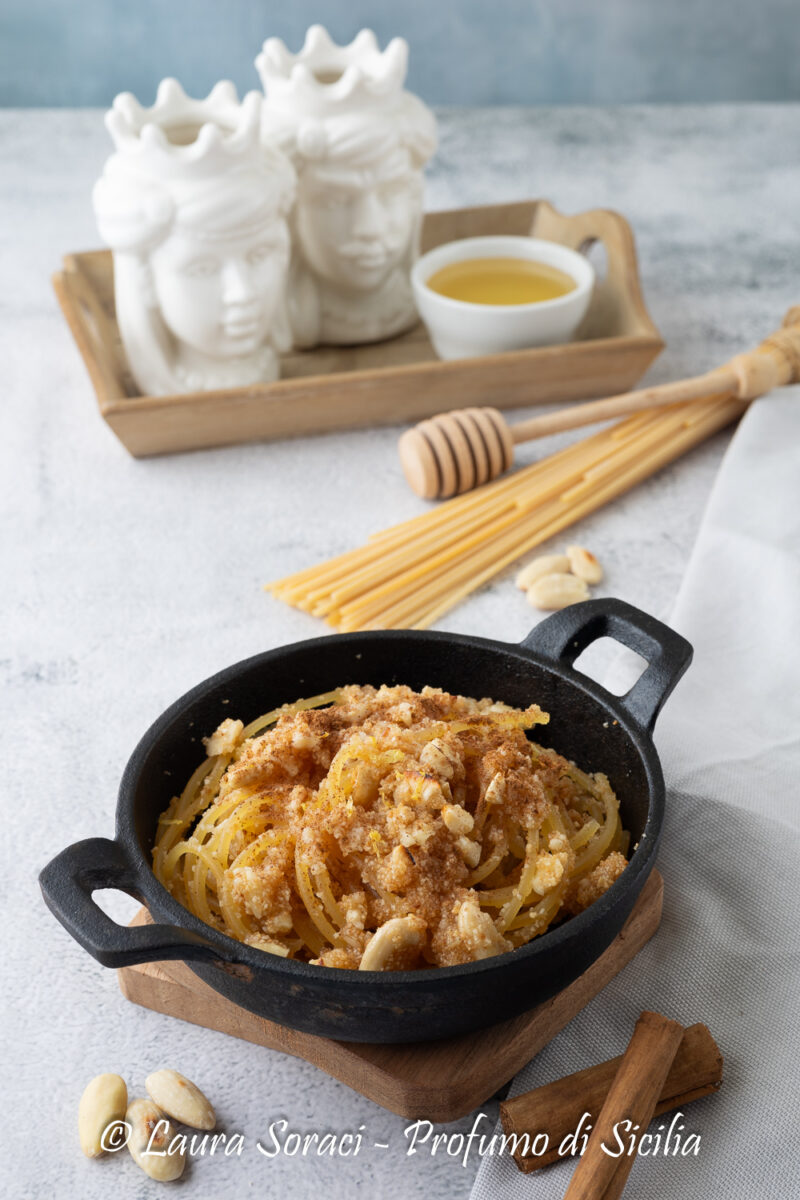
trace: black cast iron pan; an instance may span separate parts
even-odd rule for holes
[[[439,632],[382,631],[318,638],[260,654],[221,671],[180,698],[147,731],[127,764],[119,791],[115,839],[93,838],[71,845],[48,864],[39,878],[46,903],[72,936],[104,966],[118,967],[156,960],[183,959],[205,981],[228,999],[270,1020],[317,1035],[361,1042],[408,1042],[453,1036],[510,1018],[546,1000],[572,982],[607,948],[624,924],[654,864],[664,813],[664,780],[650,735],[659,709],[691,661],[691,645],[664,625],[619,600],[601,599],[572,606],[540,623],[520,645]],[[153,876],[150,853],[157,822],[178,784],[189,777],[201,756],[199,741],[229,715],[246,721],[297,697],[321,693],[347,683],[431,685],[473,697],[489,696],[521,708],[535,701],[551,714],[550,725],[535,729],[535,737],[590,771],[604,770],[620,799],[623,822],[637,847],[623,876],[588,910],[514,952],[467,965],[411,972],[360,972],[314,966],[272,956],[215,931],[179,905]],[[571,666],[583,648],[608,635],[644,656],[649,666],[625,697],[614,697]],[[94,889],[119,888],[146,904],[157,924],[132,929],[115,924],[91,899]]]

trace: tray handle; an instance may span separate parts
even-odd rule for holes
[[[554,663],[572,665],[583,650],[602,637],[610,637],[647,659],[648,666],[633,686],[624,696],[615,698],[636,723],[651,733],[661,707],[691,663],[693,648],[687,640],[661,622],[621,600],[606,598],[574,604],[543,621],[523,640],[522,645]]]
[[[595,296],[584,325],[590,320],[593,309],[601,304],[607,311],[612,304],[616,311],[614,315],[620,333],[646,334],[660,340],[660,336],[647,311],[640,286],[635,241],[630,225],[618,212],[606,209],[594,209],[570,216],[561,213],[543,199],[537,204],[530,232],[531,236],[558,242],[584,255],[593,244],[600,241],[606,250],[607,262],[607,279],[598,279]]]
[[[48,863],[39,876],[40,886],[46,903],[55,916],[76,941],[104,966],[117,968],[145,962],[173,959],[221,960],[220,952],[201,936],[180,927],[160,924],[133,927],[117,925],[93,900],[92,893],[97,889],[116,888],[143,902],[135,868],[119,842],[103,838],[92,838],[75,843],[64,850]]]
[[[64,258],[63,269],[52,277],[52,284],[61,308],[85,365],[102,409],[126,397],[118,364],[115,360],[115,335],[116,327],[114,319],[104,308],[78,260],[79,256],[69,255]]]

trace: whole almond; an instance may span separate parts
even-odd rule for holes
[[[568,573],[570,569],[570,559],[565,555],[551,554],[538,556],[520,570],[516,578],[516,586],[522,590],[527,591],[535,581],[545,575],[559,573]]]
[[[214,1110],[207,1098],[194,1083],[178,1072],[171,1069],[162,1069],[150,1074],[145,1081],[145,1087],[152,1100],[167,1114],[182,1124],[201,1130],[213,1130],[216,1123]]]
[[[550,574],[537,579],[527,592],[527,598],[531,605],[542,610],[557,611],[570,605],[587,599],[590,593],[587,583],[574,575],[564,574]]]
[[[104,1073],[93,1078],[85,1088],[80,1100],[78,1118],[79,1138],[82,1151],[89,1158],[97,1157],[106,1150],[120,1148],[123,1142],[106,1146],[102,1138],[109,1127],[124,1120],[127,1106],[127,1088],[124,1080],[118,1074]]]
[[[581,546],[573,545],[566,548],[570,569],[574,575],[590,584],[598,584],[603,578],[603,569],[597,558],[588,550]]]
[[[185,1150],[176,1150],[169,1154],[169,1147],[176,1134],[175,1126],[151,1100],[137,1097],[127,1108],[126,1119],[130,1127],[127,1145],[132,1157],[138,1166],[152,1179],[159,1181],[171,1181],[179,1178],[184,1171],[186,1158]]]

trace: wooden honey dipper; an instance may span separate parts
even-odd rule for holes
[[[515,445],[529,440],[650,409],[706,398],[728,395],[748,402],[777,387],[800,382],[800,305],[787,311],[782,327],[765,339],[756,349],[737,355],[724,365],[698,376],[634,391],[564,409],[510,425],[496,408],[470,408],[440,414],[421,422],[403,434],[399,443],[400,460],[408,483],[416,494],[427,499],[441,499],[464,493],[497,477],[512,466]]]

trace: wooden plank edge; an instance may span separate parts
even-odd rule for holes
[[[91,381],[101,415],[105,416],[120,402],[125,403],[127,399],[118,386],[112,384],[98,359],[84,319],[68,283],[68,271],[56,272],[51,278],[51,283],[60,307]],[[70,256],[66,256],[64,262],[66,268]]]
[[[653,870],[630,917],[615,941],[581,977],[556,997],[528,1013],[485,1030],[438,1042],[391,1046],[341,1042],[274,1026],[271,1022],[229,1004],[235,1019],[217,1020],[212,1028],[248,1041],[300,1057],[382,1106],[406,1118],[445,1122],[458,1119],[482,1104],[512,1077],[636,956],[660,925],[664,880]],[[196,977],[196,987],[188,988],[171,973],[191,969],[180,963],[158,963],[119,970],[120,990],[129,1001],[203,1027],[208,1027],[202,1016],[208,1012],[198,1000],[198,989],[219,995]],[[443,1067],[455,1062],[444,1084],[430,1082]],[[426,1058],[426,1082],[419,1083],[419,1052]],[[137,987],[144,975],[149,979],[144,989]],[[176,988],[181,1012],[175,1012]],[[495,1044],[486,1050],[487,1039]],[[482,1068],[476,1073],[476,1059]]]
[[[329,376],[326,388],[315,383],[304,388],[302,380],[283,382],[297,388],[291,393],[261,395],[255,390],[244,397],[237,392],[215,393],[213,405],[202,396],[175,397],[175,406],[155,405],[142,411],[135,400],[125,399],[104,409],[103,416],[133,457],[147,457],[238,444],[262,442],[305,436],[322,436],[336,431],[404,425],[465,404],[463,391],[449,397],[429,393],[443,382],[437,375],[419,375],[413,386],[389,375],[385,383],[395,399],[417,392],[423,399],[400,415],[397,405],[383,403],[381,409],[372,406],[369,394],[359,399],[359,412],[352,414],[355,386],[348,375]],[[606,375],[606,385],[601,389],[585,380],[562,383],[538,398],[538,403],[565,404],[584,399],[601,391],[605,394],[625,391],[638,380],[658,353],[659,346],[633,349],[619,356],[613,377]],[[520,383],[507,389],[502,406],[509,411],[532,404]],[[497,401],[497,392],[489,393],[488,385],[478,389],[469,402],[478,404]],[[228,419],[221,425],[217,413],[224,402]],[[344,408],[336,401],[344,395],[347,402]]]
[[[411,1116],[433,1107],[443,1114],[438,1120],[453,1120],[468,1113],[493,1095],[546,1045],[597,995],[628,965],[656,932],[660,924],[663,904],[663,878],[653,870],[634,909],[617,938],[586,972],[560,993],[537,1008],[501,1024],[481,1031],[480,1072],[476,1072],[472,1052],[476,1034],[433,1044],[428,1059],[435,1077],[437,1059],[452,1055],[457,1063],[444,1090],[431,1083],[420,1084],[418,1078],[404,1076],[402,1057],[398,1054],[399,1061],[387,1061],[383,1066],[393,1078],[405,1084],[405,1106]],[[459,1092],[454,1105],[452,1090]],[[403,1049],[381,1047],[392,1052]]]
[[[413,382],[432,372],[437,375],[454,374],[477,368],[489,371],[502,366],[534,367],[557,355],[564,347],[550,346],[469,359],[470,368],[464,367],[465,360],[444,361],[440,360],[305,376],[229,390],[221,389],[200,393],[170,394],[162,396],[122,396],[107,406],[106,413],[130,415],[155,409],[162,410],[211,406],[215,403],[237,401],[245,402],[293,399],[305,392],[315,395],[320,388],[339,386],[361,389],[380,384],[389,376],[405,382]],[[600,352],[640,353],[651,352],[650,362],[666,345],[660,337],[625,335],[618,337],[598,338],[568,344],[576,358],[589,357]],[[552,399],[544,397],[539,400],[528,400],[529,405],[553,403]],[[406,419],[395,414],[393,424],[404,424]],[[591,399],[590,389],[580,393]],[[497,403],[502,407],[501,397]]]

